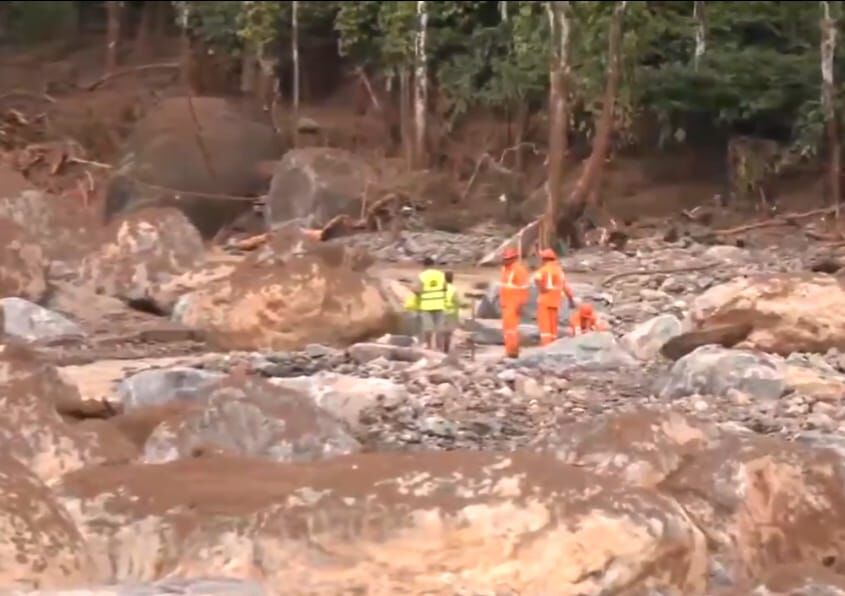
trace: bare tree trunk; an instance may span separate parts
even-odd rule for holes
[[[627,4],[626,0],[616,3],[611,21],[608,46],[608,64],[602,112],[599,117],[593,141],[593,149],[575,186],[567,198],[557,219],[557,236],[568,239],[572,248],[581,247],[581,236],[578,229],[578,220],[582,217],[592,190],[599,179],[610,145],[616,97],[621,71],[622,18]],[[525,254],[534,245],[541,235],[542,218],[531,222],[480,260],[479,265],[489,264],[498,259],[503,249],[511,245]]]
[[[179,2],[174,4],[177,11],[177,15],[180,29],[180,50],[181,74],[182,84],[190,89],[191,86],[191,75],[192,47],[189,30],[190,20],[190,2]]]
[[[693,61],[693,67],[697,72],[701,60],[706,52],[707,28],[705,3],[702,1],[694,1],[694,8],[695,32],[695,45]]]
[[[508,4],[507,0],[500,0],[499,5],[500,17],[502,22],[508,22]]]
[[[156,9],[158,2],[152,0],[148,0],[142,3],[141,13],[141,17],[135,37],[134,44],[133,53],[136,59],[140,61],[144,61],[148,59],[150,54],[150,47],[152,32],[154,25]]]
[[[299,2],[295,0],[292,3],[292,69],[293,73],[292,90],[292,102],[294,113],[294,118],[298,117],[300,98],[300,69],[299,46],[299,31],[298,16]]]
[[[121,12],[123,2],[119,1],[106,1],[107,17],[107,33],[106,46],[105,69],[107,74],[113,73],[116,69],[118,65],[118,45],[120,37],[120,32]]]
[[[831,16],[830,1],[820,1],[823,16],[821,22],[821,33],[820,62],[822,78],[822,102],[828,135],[829,151],[829,185],[828,189],[830,200],[836,208],[836,216],[839,218],[841,155],[841,150],[838,129],[838,116],[836,106],[836,96],[834,76],[834,61],[836,49],[836,39],[837,35],[836,24]]]
[[[562,231],[573,248],[579,248],[582,244],[577,224],[584,212],[591,191],[599,179],[609,150],[613,126],[613,118],[621,70],[622,21],[627,1],[616,2],[611,20],[608,45],[608,63],[602,109],[595,130],[592,151],[578,180],[566,200],[557,221],[558,234]]]
[[[426,41],[428,14],[425,0],[417,0],[418,27],[415,39],[415,110],[415,162],[418,167],[423,168],[427,166],[427,152],[426,148],[427,126],[428,87],[427,74],[427,54]]]
[[[409,169],[413,167],[414,160],[413,141],[413,123],[411,115],[411,103],[410,74],[407,66],[403,65],[400,69],[399,74],[399,98],[400,124],[404,157],[407,165]]]
[[[567,150],[569,115],[567,99],[570,74],[569,52],[570,40],[569,2],[561,1],[549,1],[547,7],[551,30],[551,40],[552,46],[550,70],[549,127],[549,148],[547,184],[547,202],[545,216],[543,244],[548,247],[554,246],[556,238],[556,227],[558,206],[562,201],[562,190],[563,172]]]

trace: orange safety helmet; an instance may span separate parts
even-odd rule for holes
[[[587,318],[593,318],[595,314],[592,304],[588,303],[582,303],[579,308],[579,313],[582,317]]]
[[[552,248],[545,248],[540,251],[539,255],[542,260],[553,260],[557,258],[557,256]]]
[[[503,250],[502,257],[503,261],[508,261],[513,260],[518,258],[518,251],[513,247],[510,246]]]

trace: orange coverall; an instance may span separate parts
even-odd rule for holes
[[[558,260],[546,260],[541,267],[535,274],[534,278],[539,290],[537,310],[537,322],[541,339],[541,345],[548,345],[557,339],[558,333],[558,318],[561,299],[564,292],[572,305],[574,298],[573,293],[566,281]]]
[[[526,268],[519,260],[504,264],[501,270],[500,289],[500,303],[502,314],[502,321],[505,346],[507,355],[516,358],[519,354],[519,328],[522,306],[528,302],[529,296],[529,274]]]
[[[573,312],[570,317],[570,327],[569,331],[572,336],[578,335],[592,331],[601,331],[605,330],[605,326],[599,322],[594,311],[592,306],[588,304],[582,304],[579,309]]]

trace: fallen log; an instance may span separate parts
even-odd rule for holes
[[[704,345],[720,345],[729,349],[747,338],[754,326],[750,323],[745,322],[720,325],[684,333],[671,339],[663,345],[660,351],[663,356],[671,360],[677,360]]]

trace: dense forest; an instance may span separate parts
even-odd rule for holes
[[[130,39],[141,46],[163,31],[182,36],[185,48],[201,47],[237,62],[244,92],[270,78],[271,94],[296,111],[302,98],[300,56],[315,44],[330,45],[338,63],[360,78],[374,109],[397,112],[399,141],[409,162],[420,168],[430,164],[430,149],[475,111],[486,110],[515,125],[514,146],[520,146],[520,130],[534,113],[548,114],[549,206],[572,205],[576,212],[586,199],[609,151],[638,147],[669,149],[678,144],[720,143],[738,155],[733,189],[753,192],[765,175],[805,159],[829,163],[826,188],[830,200],[839,200],[839,83],[843,78],[843,49],[836,36],[841,25],[841,2],[614,2],[420,1],[412,2],[305,2],[5,2],[0,10],[0,33],[9,41],[24,43],[100,25],[106,35],[106,69],[118,68],[117,39]],[[586,146],[584,172],[568,200],[558,195],[561,168],[577,145]],[[748,138],[756,141],[754,160],[743,153]]]

